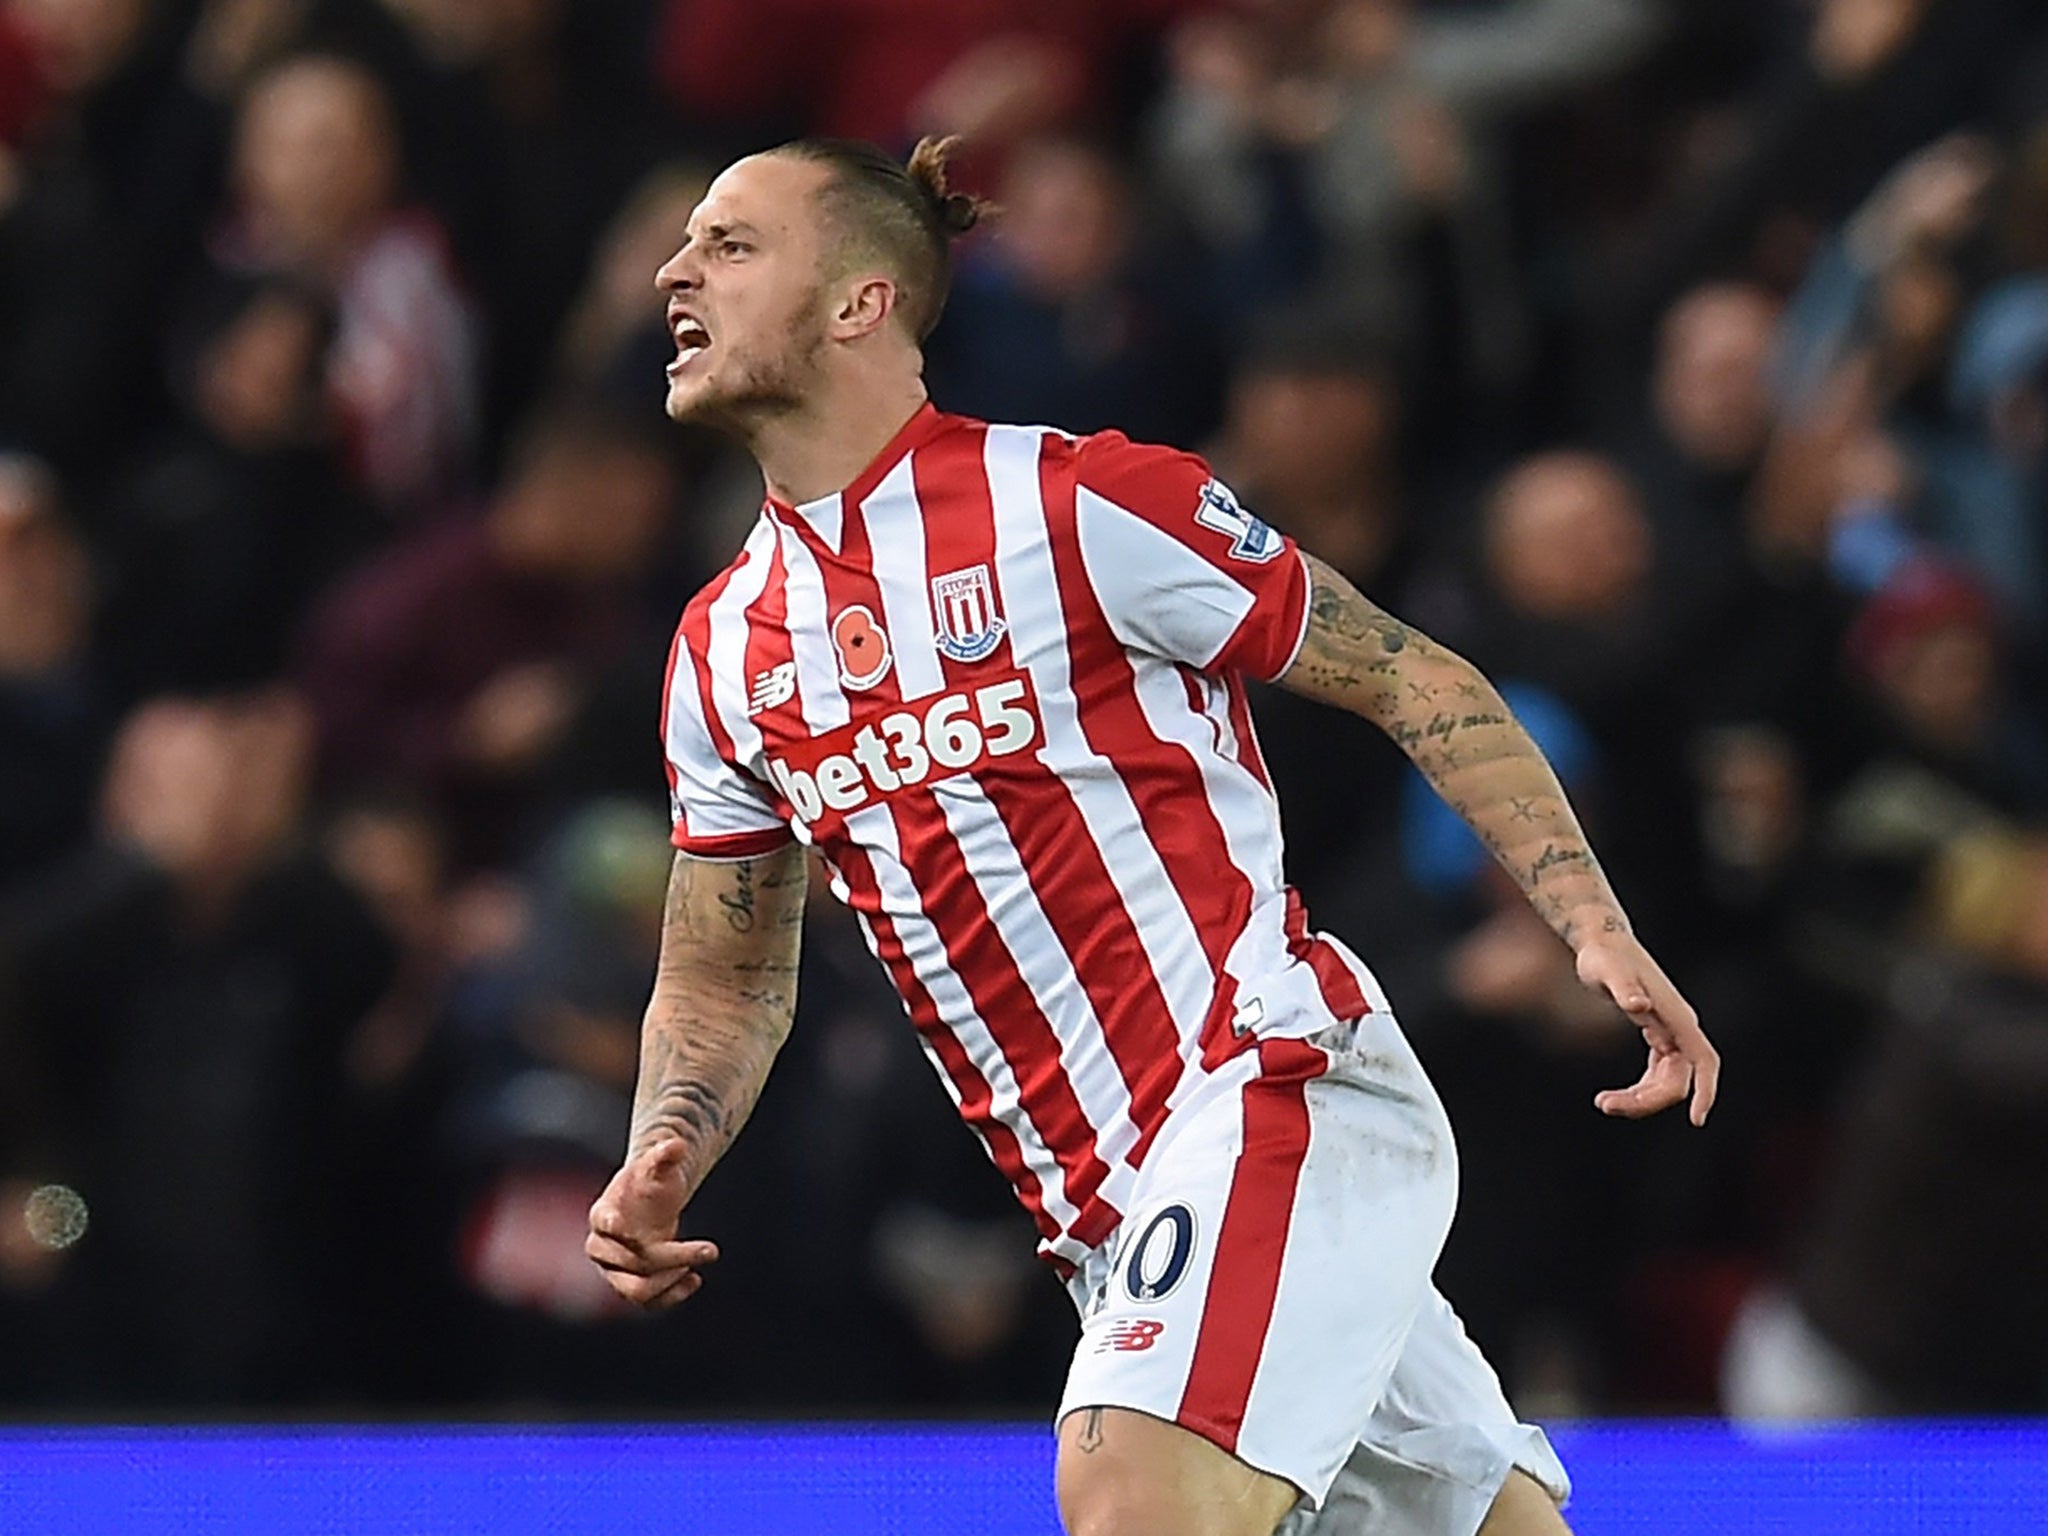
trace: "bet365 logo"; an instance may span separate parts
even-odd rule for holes
[[[812,826],[830,814],[845,815],[908,787],[982,768],[991,761],[1021,753],[1041,738],[1041,725],[1028,678],[1020,672],[969,691],[958,691],[915,702],[814,738],[800,748],[767,759],[770,776],[799,819]]]

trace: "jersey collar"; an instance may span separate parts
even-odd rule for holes
[[[807,526],[835,555],[840,552],[846,505],[859,505],[904,457],[942,430],[948,419],[927,399],[856,478],[841,491],[796,505],[769,495],[764,502],[767,512],[781,523]]]

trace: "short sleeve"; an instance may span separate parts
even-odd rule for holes
[[[762,856],[788,844],[793,835],[766,784],[727,759],[706,709],[702,659],[695,655],[679,632],[671,659],[664,708],[663,734],[673,827],[671,841],[677,849],[705,859],[741,859]]]
[[[1084,566],[1113,631],[1122,643],[1213,673],[1242,671],[1268,681],[1290,667],[1307,631],[1310,586],[1304,558],[1295,543],[1246,509],[1198,456],[1175,450],[1134,444],[1111,432],[1084,440],[1078,453],[1075,524]]]

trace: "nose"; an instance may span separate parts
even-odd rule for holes
[[[655,281],[658,291],[664,294],[685,293],[701,284],[701,262],[694,257],[690,245],[685,245],[657,270]]]

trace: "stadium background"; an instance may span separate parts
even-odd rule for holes
[[[1499,678],[1578,798],[1619,891],[1728,1059],[1712,1133],[1602,1121],[1590,1093],[1633,1078],[1639,1051],[1394,750],[1366,727],[1268,691],[1257,704],[1308,906],[1378,969],[1460,1129],[1464,1198],[1440,1278],[1531,1417],[1725,1413],[1752,1419],[2031,1413],[2048,1407],[2048,692],[2048,9],[2024,0],[0,0],[0,1416],[46,1419],[1040,1415],[1055,1396],[1072,1329],[1064,1295],[1030,1261],[1030,1230],[951,1113],[849,923],[821,907],[809,931],[797,1028],[752,1125],[692,1211],[728,1255],[700,1298],[660,1323],[620,1316],[578,1251],[584,1210],[618,1157],[667,856],[654,718],[673,616],[735,546],[760,493],[749,465],[659,415],[665,336],[650,280],[707,177],[734,154],[803,132],[969,135],[964,177],[1007,211],[967,245],[928,376],[944,408],[1200,447],[1254,508]]]

